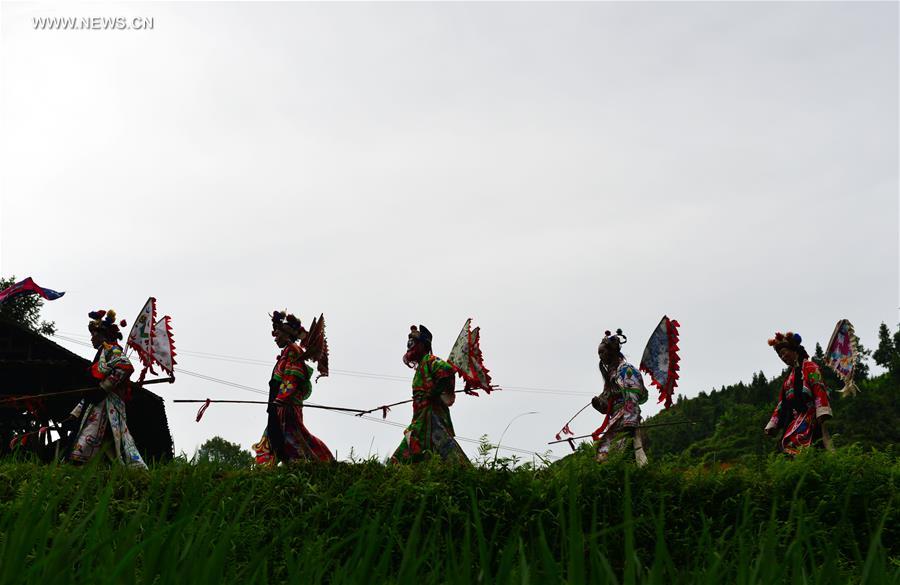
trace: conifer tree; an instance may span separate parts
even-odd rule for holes
[[[877,365],[887,369],[892,375],[900,371],[900,355],[898,355],[898,342],[900,342],[900,330],[892,336],[886,324],[882,323],[879,328],[878,336],[879,340],[878,348],[873,352],[873,357]]]

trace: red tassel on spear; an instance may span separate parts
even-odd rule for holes
[[[208,397],[200,408],[196,416],[196,422],[200,422],[201,419],[210,405],[211,401]]]
[[[571,430],[569,424],[578,416],[589,406],[591,406],[590,402],[576,412],[565,424],[562,428],[555,436],[557,441],[560,441],[563,435],[574,435],[573,431]]]
[[[264,401],[240,400],[213,400],[208,398],[204,400],[200,399],[176,399],[172,401],[175,403],[203,403],[197,414],[196,421],[199,422],[211,403],[251,404],[260,404],[280,406],[284,406],[284,403]],[[358,414],[363,414],[366,412],[357,409],[321,405],[309,403],[305,403],[301,406],[305,408],[310,408],[353,413]]]

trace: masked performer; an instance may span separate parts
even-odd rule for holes
[[[627,338],[619,328],[614,335],[607,331],[598,348],[600,370],[604,380],[604,391],[592,399],[592,406],[601,413],[606,415],[604,422],[592,435],[597,445],[597,460],[602,462],[606,460],[611,450],[624,450],[628,442],[632,438],[636,462],[640,465],[646,464],[647,460],[638,428],[641,421],[640,407],[648,398],[648,392],[638,369],[626,361],[621,351],[621,345],[627,342]]]
[[[334,461],[333,455],[323,442],[308,431],[303,422],[303,403],[312,393],[311,377],[314,371],[305,361],[312,360],[317,362],[320,376],[327,375],[327,345],[324,338],[324,321],[314,319],[309,331],[302,327],[300,320],[291,314],[275,311],[272,316],[272,335],[277,346],[282,350],[277,359],[269,384],[268,424],[261,440],[252,447],[256,452],[256,462],[261,465],[275,465],[279,462],[289,462],[299,460]]]
[[[118,461],[130,466],[147,468],[127,427],[125,401],[130,398],[130,377],[134,370],[118,342],[122,337],[119,327],[127,325],[124,320],[116,324],[115,310],[89,312],[89,330],[93,347],[98,350],[91,367],[91,374],[99,383],[100,389],[85,397],[71,413],[71,419],[77,421],[73,438],[67,457],[70,461],[84,463],[101,453],[111,460]]]
[[[783,384],[778,403],[765,429],[766,434],[772,436],[783,429],[780,447],[783,452],[792,456],[820,439],[825,448],[832,450],[830,438],[824,424],[832,415],[828,394],[819,367],[811,360],[805,348],[801,345],[802,339],[799,334],[788,332],[784,334],[779,332],[767,342],[773,347],[781,359],[791,370]]]
[[[425,326],[412,326],[408,337],[407,350],[403,358],[404,363],[415,372],[412,383],[413,415],[412,421],[404,432],[404,438],[392,457],[393,463],[410,463],[420,461],[432,456],[437,456],[444,460],[469,463],[468,459],[456,440],[449,409],[455,401],[455,370],[450,364],[432,354],[432,334]]]

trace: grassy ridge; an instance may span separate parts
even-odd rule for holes
[[[21,463],[0,463],[0,583],[209,583],[330,582],[463,583],[479,582],[587,583],[900,583],[900,498],[897,493],[900,462],[888,453],[848,451],[831,454],[812,451],[795,461],[774,458],[727,468],[652,466],[642,469],[620,460],[602,466],[576,455],[545,470],[466,469],[439,466],[387,467],[375,462],[303,465],[268,471],[231,471],[206,465],[168,464],[144,473],[117,468],[48,467]]]

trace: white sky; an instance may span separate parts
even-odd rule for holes
[[[68,293],[44,309],[63,334],[85,335],[88,310],[113,307],[131,321],[150,294],[174,321],[177,349],[275,361],[268,312],[285,307],[307,321],[325,312],[334,369],[400,376],[403,381],[334,374],[315,385],[312,402],[368,408],[409,397],[411,372],[400,363],[410,323],[423,323],[435,333],[435,352],[444,358],[466,316],[482,326],[486,361],[499,385],[573,391],[584,395],[513,392],[458,400],[452,411],[459,436],[497,439],[512,417],[535,410],[511,426],[503,444],[542,452],[564,421],[601,388],[595,349],[604,329],[622,327],[631,339],[625,354],[636,363],[651,331],[664,312],[682,322],[682,394],[689,396],[781,367],[766,341],[777,328],[799,331],[811,346],[826,342],[838,318],[851,318],[865,345],[874,347],[879,322],[896,323],[898,299],[898,5],[826,3],[456,4],[67,4],[4,4],[2,8],[0,275],[32,276],[39,284]],[[166,405],[177,449],[189,452],[214,434],[250,447],[266,424],[263,408],[218,405],[197,425],[194,406]],[[343,458],[351,450],[388,456],[401,440],[400,428],[309,409],[306,425]],[[150,31],[40,31],[31,25],[34,16],[143,16],[155,19]],[[177,362],[185,368],[266,390],[270,366],[229,363],[181,353]],[[156,387],[165,398],[256,399],[249,393],[181,375],[174,386]],[[601,417],[590,411],[572,425],[579,434],[593,431]],[[388,419],[408,423],[411,408],[399,406]],[[62,342],[88,358],[90,349]],[[657,412],[654,397],[643,412]]]

